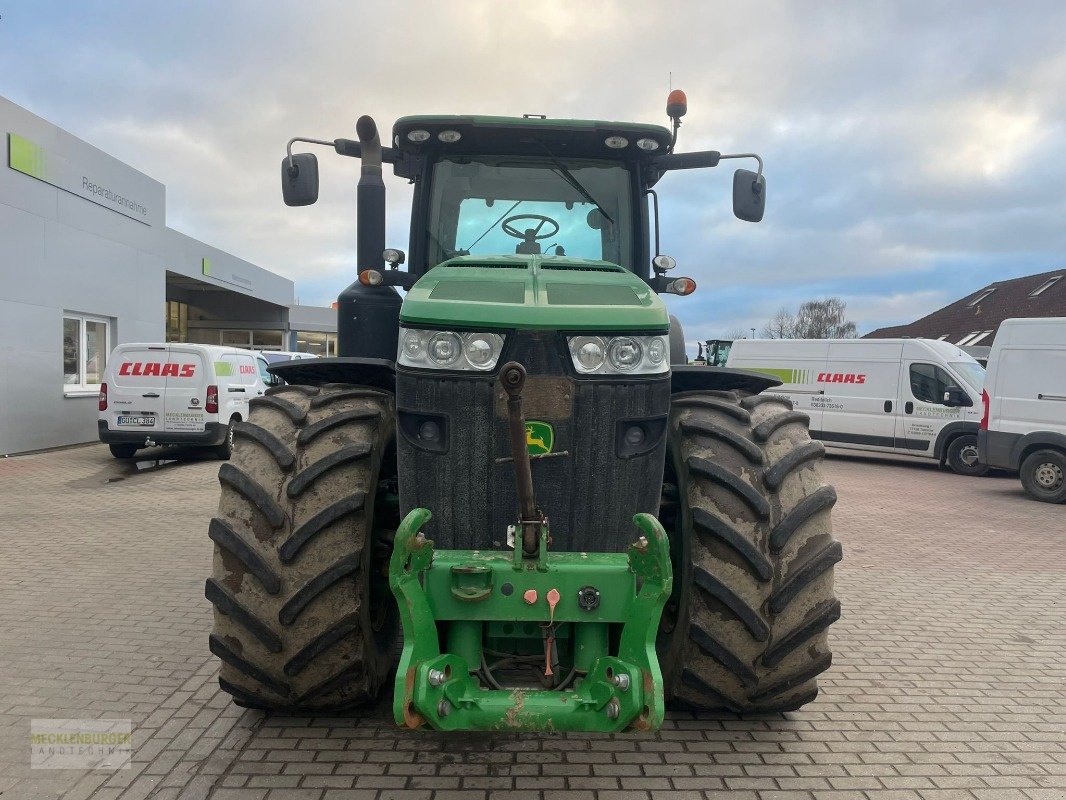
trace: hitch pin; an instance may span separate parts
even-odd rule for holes
[[[551,653],[554,640],[554,610],[561,598],[560,592],[556,588],[552,588],[546,594],[546,599],[549,605],[549,622],[545,648],[546,663],[545,676],[551,676],[554,674],[551,667]]]

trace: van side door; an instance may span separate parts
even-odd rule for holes
[[[948,423],[963,419],[964,408],[946,406],[943,402],[945,390],[959,384],[948,372],[938,365],[922,361],[904,361],[901,379],[901,392],[903,403],[903,413],[899,416],[896,431],[897,445],[902,452],[932,457],[936,438],[943,427]]]
[[[839,447],[860,449],[891,450],[894,444],[899,358],[903,347],[888,343],[871,345],[869,349],[850,342],[831,343],[825,372],[818,374],[818,383],[824,387],[823,408],[823,439]]]

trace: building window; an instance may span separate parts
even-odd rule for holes
[[[166,301],[166,342],[188,342],[188,304],[175,301]]]
[[[970,346],[974,346],[976,345],[990,335],[994,331],[988,330],[979,333],[972,339],[967,343]]]
[[[193,327],[188,330],[188,336],[186,341],[189,343],[213,345],[220,345],[220,340],[221,330],[210,328]]]
[[[331,333],[296,331],[296,350],[324,357],[336,356],[336,335]]]
[[[223,346],[229,346],[241,348],[249,348],[251,344],[251,332],[248,330],[223,330],[221,342]]]
[[[971,301],[966,305],[969,307],[974,307],[995,292],[995,286],[982,291]]]
[[[283,333],[278,330],[254,330],[252,333],[252,348],[259,350],[282,350]]]
[[[956,346],[963,346],[970,343],[972,338],[979,336],[980,331],[976,331],[970,333],[958,341],[956,342]]]
[[[1039,295],[1056,283],[1062,278],[1062,274],[1049,279],[1036,289],[1028,294],[1029,297],[1035,297]]]
[[[63,360],[64,388],[66,392],[89,391],[96,391],[102,382],[110,349],[110,322],[106,318],[66,313],[63,318]]]

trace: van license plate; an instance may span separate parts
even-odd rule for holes
[[[156,421],[154,417],[144,416],[119,416],[117,419],[117,425],[122,426],[153,427]]]

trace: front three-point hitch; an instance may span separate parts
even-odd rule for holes
[[[663,684],[654,644],[661,614],[673,588],[668,539],[660,523],[651,514],[637,514],[633,520],[641,535],[626,553],[549,553],[549,527],[534,498],[521,395],[526,371],[514,361],[501,368],[501,382],[508,396],[509,429],[519,504],[513,555],[501,552],[439,550],[420,532],[432,514],[421,507],[408,513],[397,532],[390,567],[390,584],[397,600],[405,639],[396,679],[393,714],[399,725],[447,730],[610,731],[658,728],[664,715]],[[529,680],[532,667],[538,676],[536,684]]]

